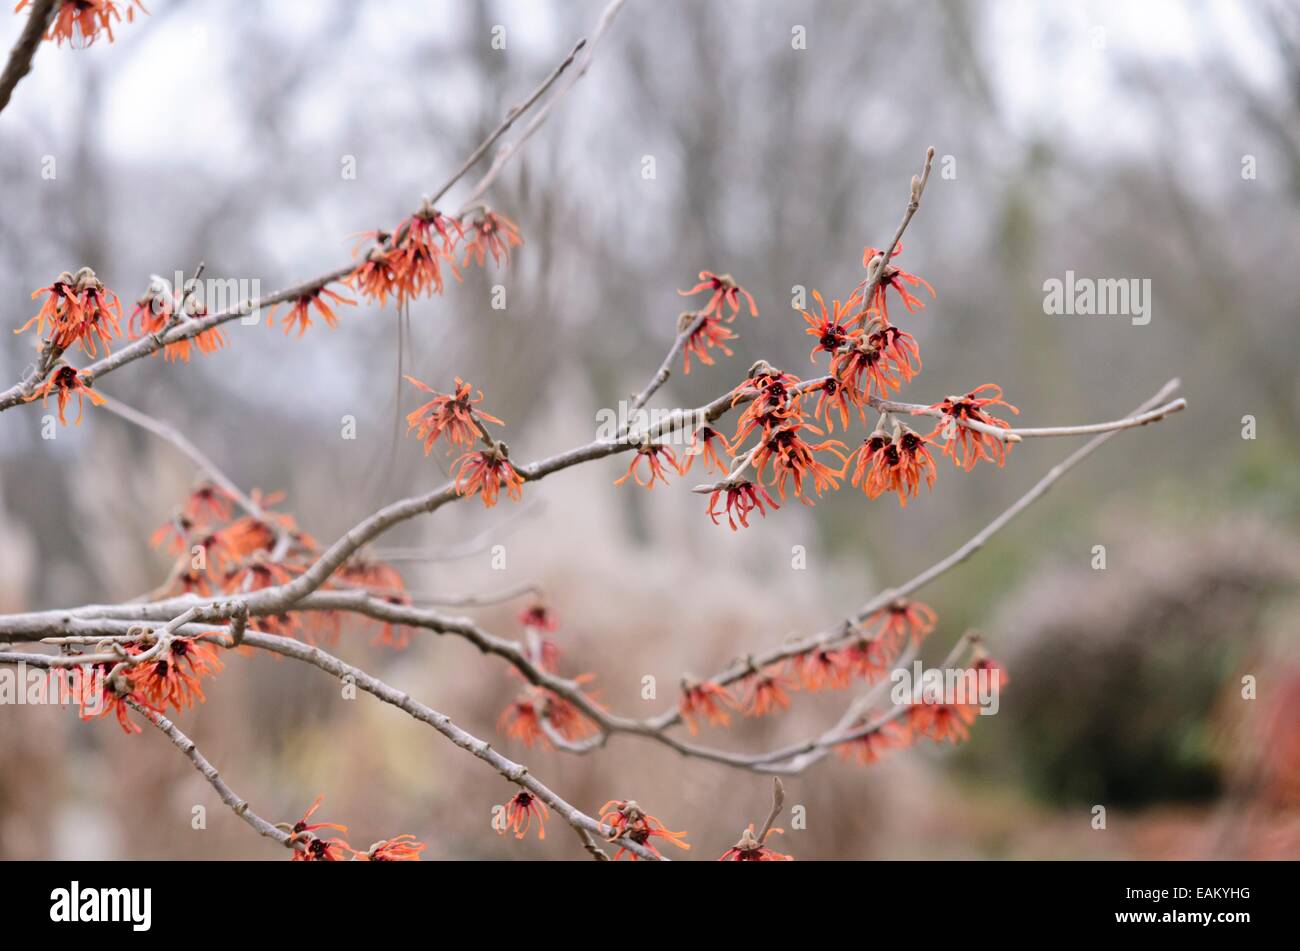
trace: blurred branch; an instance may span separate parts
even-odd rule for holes
[[[145,336],[79,370],[79,375],[87,385],[123,366],[179,341],[185,340],[235,319],[248,316],[261,309],[307,296],[352,274],[356,265],[348,265],[265,297],[248,299],[231,308],[195,319],[184,321],[158,334]],[[542,108],[518,139],[502,149],[487,172],[475,187],[464,208],[469,209],[490,185],[507,161],[540,126],[553,107],[589,68],[596,44],[625,0],[615,0],[604,11],[591,42],[581,41],[534,94],[522,104],[511,109],[502,125],[492,132],[437,194],[442,195],[459,180],[492,144],[551,87],[585,45],[586,53],[573,79],[562,87]],[[0,394],[0,412],[26,402],[51,367],[50,361],[44,361],[18,383]]]
[[[8,105],[15,87],[30,70],[35,54],[54,15],[56,4],[61,0],[35,0],[24,28],[10,54],[4,70],[0,74],[0,112]]]
[[[260,520],[266,521],[266,512],[246,494],[181,432],[174,427],[130,407],[118,400],[105,395],[107,400],[102,408],[155,435],[170,443],[198,466],[210,480],[237,502],[247,513]]]
[[[518,138],[504,146],[497,154],[488,170],[474,187],[461,209],[462,214],[475,204],[493,183],[502,169],[513,155],[545,122],[554,107],[586,73],[590,66],[597,46],[626,0],[613,0],[602,13],[589,43],[582,41],[570,56],[570,60],[585,43],[586,49],[580,64],[569,80],[537,112]],[[536,100],[536,95],[528,104]],[[552,78],[558,76],[559,70]]]

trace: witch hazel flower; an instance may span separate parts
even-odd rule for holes
[[[513,833],[516,839],[523,839],[535,821],[538,840],[545,840],[545,821],[549,816],[549,809],[545,803],[528,790],[521,790],[503,806],[503,820],[498,827],[499,834],[504,835],[508,832]]]
[[[45,342],[58,354],[76,345],[90,357],[98,354],[98,343],[102,343],[106,353],[113,338],[121,335],[120,323],[122,312],[119,298],[97,278],[93,269],[84,266],[74,275],[64,271],[49,285],[32,293],[33,300],[45,294],[46,298],[37,314],[14,332],[23,333],[35,324],[38,334],[45,335],[47,323],[50,330]]]
[[[511,500],[518,501],[522,496],[524,479],[508,459],[508,446],[503,442],[497,441],[489,449],[468,452],[460,456],[453,465],[451,473],[456,491],[461,496],[478,495],[486,508],[495,507],[503,487]]]
[[[60,4],[44,38],[60,47],[66,42],[75,49],[89,47],[103,33],[111,44],[114,39],[111,25],[122,22],[123,17],[121,8],[125,8],[125,20],[129,23],[133,22],[137,8],[143,15],[148,13],[141,0],[60,0]],[[34,0],[19,0],[14,12],[20,12],[25,8],[34,4]]]
[[[716,349],[728,357],[734,356],[733,351],[727,346],[728,342],[737,339],[737,335],[715,314],[706,314],[695,312],[684,312],[678,317],[677,332],[681,334],[698,321],[698,325],[692,330],[683,346],[683,373],[690,375],[692,357],[705,366],[713,366],[715,362],[709,351]]]
[[[950,458],[959,467],[969,471],[982,459],[1002,467],[1011,449],[1012,443],[991,433],[974,429],[963,423],[971,423],[1001,429],[1010,429],[1010,422],[991,414],[991,407],[1001,406],[1017,416],[1020,410],[1002,399],[1001,387],[992,383],[981,385],[963,396],[950,396],[928,408],[941,412],[940,422],[928,438],[932,440],[942,436],[945,441],[941,453]]]
[[[806,323],[805,333],[816,338],[817,342],[810,353],[810,361],[815,363],[818,352],[834,354],[849,341],[852,325],[863,317],[862,312],[851,313],[861,302],[860,294],[856,291],[847,301],[834,300],[829,311],[819,292],[813,289],[813,295],[820,309],[820,315],[808,310],[801,311]]]
[[[699,283],[687,290],[678,290],[679,296],[691,296],[705,291],[710,295],[705,305],[699,312],[707,317],[711,316],[731,322],[739,312],[742,299],[747,304],[751,317],[758,317],[758,310],[751,294],[739,285],[730,274],[715,274],[709,271],[700,271],[699,276]],[[723,318],[723,307],[729,308],[729,314]]]
[[[482,204],[469,222],[467,228],[469,236],[465,245],[466,251],[462,266],[467,267],[472,260],[479,267],[485,267],[487,255],[491,256],[493,263],[499,266],[509,262],[510,247],[522,246],[523,240],[515,223],[505,216]]]
[[[414,377],[403,375],[406,381],[427,393],[433,394],[433,398],[407,415],[408,431],[415,430],[417,438],[423,441],[425,456],[430,453],[434,444],[441,438],[447,442],[449,451],[456,447],[468,448],[477,441],[481,433],[480,421],[504,425],[500,419],[475,408],[484,398],[481,390],[474,397],[472,385],[456,376],[454,391],[450,394],[440,393]]]
[[[624,475],[613,482],[617,486],[621,486],[630,479],[634,479],[636,485],[652,490],[656,481],[668,484],[667,472],[669,468],[683,476],[689,467],[689,461],[685,468],[679,463],[673,450],[667,445],[655,443],[646,438],[638,447]]]
[[[754,824],[750,823],[736,845],[724,852],[718,861],[738,862],[759,861],[793,861],[793,856],[778,852],[766,844],[767,838],[772,834],[784,834],[784,829],[770,827],[763,832],[761,840],[754,832]]]
[[[660,820],[642,810],[635,800],[615,800],[607,801],[600,809],[599,822],[610,827],[612,833],[606,841],[616,843],[626,840],[631,841],[645,848],[657,857],[662,857],[653,840],[659,839],[687,851],[691,846],[683,840],[687,832],[670,832]],[[626,854],[635,862],[640,856],[620,845],[614,857],[616,861]]]
[[[887,436],[886,414],[882,414],[876,429],[858,448],[850,458],[853,468],[851,484],[861,488],[868,498],[874,499],[887,492],[895,492],[902,507],[906,507],[908,499],[916,497],[922,482],[929,488],[933,486],[936,476],[935,464],[927,446],[930,437],[923,437],[903,424],[895,423]]]
[[[711,680],[700,682],[688,677],[682,680],[682,695],[678,709],[692,736],[698,735],[698,718],[703,718],[709,725],[726,726],[730,724],[730,714],[726,711],[738,709],[738,704],[725,687]]]
[[[706,489],[711,493],[707,513],[715,525],[720,524],[720,519],[724,514],[732,531],[749,527],[749,516],[755,510],[765,518],[769,507],[774,510],[781,508],[761,484],[745,479],[729,480]],[[717,509],[720,502],[723,506],[722,510]]]
[[[867,303],[868,308],[877,311],[884,322],[889,323],[887,290],[891,288],[898,294],[909,314],[924,308],[924,303],[909,291],[909,287],[924,287],[934,299],[935,295],[933,287],[921,277],[902,270],[892,262],[901,253],[903,246],[899,241],[890,257],[890,262],[885,268]],[[873,247],[865,247],[863,255],[863,266],[870,271],[878,266],[883,256],[883,251]],[[864,280],[858,287],[858,293],[865,290],[868,281]]]
[[[80,425],[83,412],[83,399],[89,399],[92,405],[103,405],[107,400],[91,388],[89,375],[82,376],[76,368],[60,363],[46,378],[24,401],[29,402],[40,398],[43,405],[47,405],[49,396],[54,395],[56,400],[58,420],[63,425],[67,426],[66,407],[74,396],[77,401],[77,415],[73,425]]]
[[[300,338],[313,324],[311,314],[313,310],[332,330],[338,326],[338,318],[331,304],[355,305],[356,301],[330,289],[326,286],[322,286],[294,298],[284,321],[283,331],[287,337],[296,327]],[[270,309],[267,316],[267,326],[274,326],[274,316],[280,305],[277,304]]]

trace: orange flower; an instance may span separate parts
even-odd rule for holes
[[[935,629],[938,615],[927,604],[917,601],[900,598],[870,616],[867,623],[880,622],[880,627],[876,636],[880,643],[892,650],[897,648],[908,636],[917,644]]]
[[[455,278],[460,279],[453,256],[454,241],[449,232],[453,227],[459,237],[462,233],[460,223],[434,209],[426,201],[416,213],[400,223],[396,230],[386,258],[387,266],[394,272],[398,306],[428,293],[439,294],[443,293],[442,263],[446,263]]]
[[[331,329],[336,328],[338,324],[337,316],[324,298],[337,303],[355,305],[355,300],[330,290],[324,286],[295,298],[284,322],[284,332],[287,336],[297,325],[299,338],[303,336],[312,323],[310,311],[313,307]],[[267,320],[269,326],[274,326],[274,314],[279,305],[275,305],[268,313]]]
[[[366,853],[353,853],[358,860],[383,862],[392,861],[420,861],[420,853],[428,846],[409,834],[404,834],[375,843]]]
[[[727,726],[731,720],[726,708],[736,709],[736,702],[724,687],[712,681],[696,682],[686,679],[682,685],[683,694],[679,704],[679,711],[692,736],[697,735],[698,729],[696,718],[702,715],[710,725]]]
[[[862,637],[858,638],[843,650],[847,665],[854,675],[869,683],[875,680],[889,668],[890,651],[879,637]]]
[[[778,709],[788,709],[791,704],[786,690],[794,689],[796,685],[791,681],[775,666],[762,671],[755,671],[747,677],[744,683],[746,692],[743,707],[745,716],[758,717],[766,715]]]
[[[843,689],[851,683],[854,672],[854,657],[846,651],[826,648],[818,648],[808,652],[797,659],[796,667],[803,687],[811,691],[826,689]]]
[[[74,424],[79,425],[83,412],[83,397],[89,399],[93,405],[102,405],[106,402],[105,398],[97,393],[79,377],[77,370],[67,365],[61,365],[52,373],[24,401],[29,402],[39,398],[45,406],[52,392],[56,396],[58,417],[61,424],[66,425],[65,408],[72,397],[76,395],[78,410]]]
[[[715,442],[720,444],[723,452],[729,456],[733,455],[731,447],[721,433],[709,426],[701,426],[694,434],[690,445],[684,455],[684,463],[681,471],[683,475],[689,471],[695,459],[699,457],[706,469],[713,468],[725,475],[730,469],[723,462],[714,446]]]
[[[810,354],[810,361],[815,363],[817,352],[824,352],[833,355],[849,341],[849,326],[862,316],[849,314],[850,310],[860,304],[861,299],[857,291],[846,301],[834,300],[830,312],[826,307],[825,303],[818,291],[814,290],[813,295],[820,309],[820,315],[806,310],[800,311],[808,325],[805,329],[805,333],[816,338],[817,342]]]
[[[476,397],[471,397],[472,385],[457,377],[455,381],[455,392],[451,395],[439,393],[417,379],[407,375],[403,378],[425,392],[434,394],[434,398],[407,415],[408,430],[416,430],[416,437],[424,441],[424,451],[427,456],[438,438],[445,436],[449,447],[470,447],[476,442],[480,434],[477,421],[489,422],[504,426],[502,420],[473,408],[484,398],[481,390]]]
[[[183,510],[185,516],[198,522],[215,521],[225,521],[230,519],[234,498],[229,491],[211,482],[203,481],[190,493]]]
[[[969,668],[975,672],[988,671],[986,675],[992,683],[992,677],[996,676],[997,689],[1010,685],[1010,679],[1005,666],[985,653],[982,649],[977,648]]]
[[[758,317],[758,310],[751,295],[736,283],[730,274],[717,275],[709,271],[701,271],[699,275],[700,283],[687,290],[678,290],[679,296],[690,296],[703,291],[710,292],[710,297],[706,305],[699,313],[722,318],[724,304],[730,308],[731,314],[724,319],[730,322],[738,314],[742,296],[747,303],[751,316]]]
[[[155,713],[162,713],[135,690],[128,676],[124,682],[116,685],[107,678],[113,666],[108,664],[95,664],[91,676],[80,676],[75,682],[77,690],[76,696],[81,720],[88,721],[114,715],[124,732],[137,735],[143,730],[128,718],[132,701]],[[129,652],[139,652],[138,646],[129,644],[124,647]]]
[[[67,40],[71,46],[89,47],[102,31],[107,35],[109,43],[113,42],[112,23],[122,19],[116,0],[63,0],[44,38],[55,42],[60,46]],[[126,22],[133,22],[136,7],[144,14],[148,13],[141,0],[121,0],[126,9]],[[35,0],[19,0],[15,13],[31,4]]]
[[[765,844],[767,836],[773,833],[784,833],[781,828],[769,828],[761,842],[754,832],[754,824],[750,823],[737,844],[723,853],[719,860],[736,862],[751,861],[792,861],[794,856],[777,852]]]
[[[1010,428],[1010,423],[987,412],[990,406],[1003,406],[1015,415],[1020,411],[1002,399],[1002,389],[995,384],[983,384],[964,396],[950,396],[929,408],[940,410],[943,415],[939,423],[928,438],[932,440],[941,434],[946,439],[941,453],[951,458],[955,464],[969,472],[981,458],[1003,467],[1012,444],[993,435],[962,426],[961,422],[971,422],[1006,429]],[[979,396],[986,391],[989,396]]]
[[[361,232],[352,252],[355,258],[367,241],[373,242],[360,262],[346,278],[346,283],[358,291],[371,302],[383,306],[391,293],[400,303],[404,298],[404,289],[398,273],[394,268],[392,252],[387,247],[392,235],[388,231]]]
[[[195,351],[202,355],[209,355],[218,351],[226,345],[226,339],[219,326],[213,325],[193,334],[166,344],[163,351],[165,362],[188,362]],[[184,315],[179,321],[171,324],[171,328],[185,328],[207,316],[206,307],[195,298],[191,297],[185,302]],[[161,326],[156,330],[149,332],[156,333],[168,324],[168,319],[164,316]],[[139,304],[136,312],[140,311]]]
[[[660,820],[644,812],[634,800],[609,800],[600,810],[599,820],[601,824],[610,826],[612,833],[607,841],[616,842],[625,838],[644,847],[656,856],[662,857],[652,839],[660,838],[683,850],[690,850],[690,845],[682,841],[687,832],[670,832]],[[633,862],[640,856],[620,846],[614,857],[615,861],[627,853]]]
[[[509,262],[509,248],[524,244],[516,225],[503,215],[496,213],[484,206],[481,210],[478,218],[469,225],[469,239],[466,245],[466,252],[462,266],[467,267],[472,258],[480,268],[485,265],[486,254],[490,253],[495,265],[500,265],[502,261]]]
[[[847,431],[851,414],[850,407],[856,405],[858,400],[847,387],[840,383],[838,379],[833,375],[826,378],[818,388],[818,400],[812,415],[813,420],[824,419],[828,433],[834,430],[834,413],[837,409],[842,428]],[[862,409],[858,406],[859,418],[866,419]]]
[[[179,513],[159,528],[151,535],[150,542],[151,547],[156,548],[165,547],[165,551],[171,555],[177,555],[187,547],[191,531],[195,528],[195,521]]]
[[[978,715],[979,707],[975,704],[949,704],[926,701],[909,706],[907,714],[907,723],[911,731],[927,737],[936,742],[948,742],[954,744],[969,739],[969,727]]]
[[[130,679],[150,703],[162,710],[169,704],[177,710],[192,707],[195,701],[203,702],[205,698],[200,683],[201,678],[221,671],[223,667],[214,645],[187,637],[175,637],[158,657],[131,668]]]
[[[754,367],[746,380],[733,389],[733,407],[753,391],[757,393],[738,419],[736,433],[732,440],[732,446],[739,446],[748,435],[761,428],[765,433],[784,424],[799,415],[799,398],[793,388],[801,382],[797,376],[774,369],[763,362]]]
[[[151,283],[142,297],[138,299],[129,319],[127,327],[128,337],[132,339],[161,332],[167,325],[175,309],[169,286],[160,278],[155,278]]]
[[[544,692],[539,688],[528,688],[506,707],[498,718],[497,729],[508,737],[519,741],[527,747],[531,747],[540,740],[545,747],[552,748],[553,745],[543,729],[542,717],[546,698]]]
[[[819,496],[824,489],[835,489],[844,474],[844,465],[834,470],[814,457],[816,452],[827,451],[845,463],[847,458],[841,450],[848,449],[840,440],[830,439],[814,444],[805,441],[799,433],[803,429],[821,435],[821,430],[803,422],[793,422],[766,434],[752,462],[761,479],[766,466],[771,463],[771,478],[767,484],[777,487],[780,498],[785,501],[787,480],[793,480],[795,495],[803,497],[805,479],[811,477],[813,490]]]
[[[305,835],[313,833],[318,829],[331,829],[347,834],[347,825],[339,825],[335,822],[308,822],[309,818],[316,815],[316,809],[320,808],[325,799],[325,795],[317,795],[315,801],[308,808],[301,818],[292,825],[289,831],[295,835]]]
[[[931,285],[923,279],[913,274],[903,271],[891,262],[902,252],[902,243],[898,242],[892,255],[890,264],[886,267],[880,280],[873,292],[868,306],[879,313],[886,324],[888,324],[887,297],[886,290],[891,287],[898,293],[909,313],[924,308],[923,301],[911,294],[906,285],[914,287],[923,286],[935,298],[935,293]],[[868,247],[864,249],[863,266],[870,268],[874,259],[884,253],[879,249]],[[866,280],[859,286],[858,291],[865,290]]]
[[[898,729],[894,723],[890,722],[835,745],[835,753],[841,758],[847,761],[853,761],[861,765],[869,765],[878,761],[885,751],[905,745],[907,741],[906,731]],[[866,721],[859,721],[849,730],[852,732],[867,727]]]
[[[860,485],[867,497],[873,499],[886,492],[897,492],[901,507],[906,507],[908,498],[918,495],[921,481],[931,488],[936,478],[934,462],[926,446],[929,437],[923,437],[906,427],[896,423],[892,439],[885,436],[879,427],[855,452],[856,461],[851,482],[855,486]]]
[[[683,372],[689,376],[692,354],[704,365],[713,367],[714,361],[708,351],[716,347],[728,357],[734,356],[733,352],[727,345],[727,341],[736,339],[736,334],[732,331],[715,315],[704,316],[699,325],[692,331],[683,347]],[[687,311],[679,317],[678,332],[683,332],[699,315]]]
[[[668,446],[644,442],[638,448],[625,474],[614,482],[615,486],[620,486],[630,478],[634,478],[637,485],[652,489],[657,480],[669,484],[665,472],[665,463],[679,474],[684,474],[689,467],[689,462],[685,469],[679,464],[672,450]],[[644,479],[639,465],[644,461],[648,470],[648,478]]]
[[[860,406],[874,394],[881,398],[886,398],[904,383],[914,378],[921,368],[918,348],[912,336],[895,327],[880,324],[874,317],[871,326],[877,329],[850,331],[847,347],[835,353],[830,363],[831,373],[847,391],[849,400]]]
[[[737,521],[741,527],[749,527],[748,514],[756,508],[762,517],[766,516],[765,501],[774,511],[780,507],[771,497],[763,486],[747,481],[740,481],[732,484],[726,484],[715,488],[710,497],[708,514],[715,525],[719,523],[719,518],[724,513],[717,510],[716,505],[725,492],[725,513],[731,530],[737,531]]]
[[[103,343],[107,353],[112,338],[120,335],[121,304],[116,295],[99,281],[92,269],[83,266],[74,277],[65,271],[50,285],[32,293],[33,299],[43,294],[49,295],[38,313],[15,332],[20,334],[36,323],[38,334],[43,333],[47,320],[51,326],[50,342],[60,353],[76,344],[91,357],[97,355],[97,339]]]
[[[514,832],[516,839],[523,839],[535,819],[538,826],[538,840],[544,840],[545,836],[544,822],[549,815],[549,810],[545,803],[526,790],[520,790],[504,807],[505,823],[498,828],[499,834],[504,835],[507,830]]]
[[[452,467],[452,474],[456,491],[461,496],[480,494],[485,507],[490,508],[497,503],[501,486],[505,487],[509,498],[516,501],[522,497],[523,478],[507,459],[504,443],[497,443],[493,449],[466,453],[459,457]]]
[[[598,732],[598,726],[579,711],[577,707],[567,699],[547,689],[544,693],[545,699],[545,716],[554,730],[569,742],[579,741]],[[587,672],[574,678],[575,683],[581,685],[594,679],[595,675]]]
[[[48,295],[37,314],[21,327],[14,331],[14,334],[23,333],[35,323],[38,335],[44,335],[46,322],[50,323],[55,338],[67,328],[79,322],[81,305],[73,276],[65,271],[60,274],[51,285],[33,292],[31,296],[33,300],[43,294]]]
[[[271,552],[279,537],[274,527],[267,522],[252,516],[244,516],[215,533],[214,540],[219,563],[224,564],[227,558],[237,561],[242,560],[258,552]]]

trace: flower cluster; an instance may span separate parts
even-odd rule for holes
[[[739,312],[742,299],[747,303],[751,316],[758,317],[758,310],[751,294],[743,288],[728,274],[718,275],[708,271],[700,271],[700,282],[690,289],[677,291],[680,296],[692,296],[702,292],[710,294],[704,307],[697,311],[681,313],[678,323],[679,334],[693,327],[683,346],[683,372],[689,374],[692,355],[703,364],[711,367],[714,362],[708,350],[716,348],[729,357],[734,354],[726,344],[737,336],[726,324],[732,322]]]
[[[375,842],[365,851],[353,850],[345,839],[338,836],[325,837],[317,834],[321,829],[348,834],[348,827],[337,823],[315,822],[310,821],[323,801],[324,796],[318,796],[300,820],[292,824],[280,823],[276,826],[289,834],[288,844],[293,848],[292,861],[418,861],[427,845],[408,833]]]
[[[886,401],[921,372],[920,350],[914,337],[889,321],[889,299],[896,295],[909,315],[925,308],[912,289],[923,288],[934,296],[932,285],[891,262],[903,250],[899,244],[886,264],[879,248],[864,248],[863,263],[870,275],[845,298],[828,301],[813,289],[814,308],[801,311],[807,335],[815,338],[809,359],[828,358],[828,375],[807,381],[760,360],[732,392],[732,407],[743,405],[734,437],[716,439],[736,463],[725,471],[716,453],[710,457],[725,477],[718,483],[696,489],[710,495],[707,515],[717,525],[724,516],[732,531],[749,526],[752,512],[764,516],[787,500],[787,491],[809,506],[825,492],[837,489],[846,477],[870,499],[895,494],[902,507],[936,482],[935,448],[968,471],[979,458],[1003,464],[1012,441],[998,435],[1010,425],[989,411],[999,405],[1015,413],[995,384],[985,384],[963,397],[952,396],[932,406],[891,404]],[[704,308],[680,316],[677,331],[687,373],[692,359],[712,366],[714,350],[733,355],[728,343],[736,337],[727,326],[746,302],[757,317],[753,297],[730,276],[704,271],[699,284],[679,294],[708,293]],[[670,472],[686,473],[668,446],[644,440],[618,485],[632,478],[645,487],[666,481]],[[875,429],[852,452],[844,442],[827,436],[838,426],[846,432],[854,414],[865,423],[868,408],[881,411]],[[938,417],[939,422],[932,432],[921,433],[901,421],[900,413]]]
[[[207,314],[206,308],[198,297],[175,292],[165,279],[154,276],[143,295],[137,301],[127,325],[127,334],[132,340],[147,336],[160,337],[166,331],[178,327],[191,329]],[[219,326],[214,324],[190,333],[180,339],[167,342],[161,349],[166,362],[188,362],[193,354],[210,355],[225,346],[226,340]],[[154,350],[152,356],[156,357],[160,351]]]
[[[91,268],[83,267],[74,275],[64,271],[49,285],[32,292],[33,300],[45,294],[46,298],[37,314],[14,332],[21,333],[36,325],[37,334],[45,336],[45,345],[57,355],[76,345],[90,357],[98,354],[98,343],[102,343],[106,353],[113,338],[121,335],[120,321],[123,313],[118,297],[101,282]]]
[[[236,515],[237,498],[222,486],[204,480],[195,486],[184,503],[152,534],[151,545],[177,558],[164,592],[209,597],[221,594],[247,594],[288,583],[309,565],[318,553],[317,541],[299,528],[293,516],[273,509],[281,500],[281,494],[264,495],[255,490],[246,501],[238,503],[256,514]],[[341,566],[328,583],[328,588],[363,589],[393,603],[409,603],[399,574],[389,566],[376,563],[359,554]],[[339,620],[327,612],[259,616],[258,627],[264,631],[313,641]],[[405,635],[385,626],[382,641],[402,647]]]
[[[545,687],[528,685],[508,704],[498,717],[497,728],[504,735],[529,747],[540,742],[546,748],[554,748],[553,736],[566,743],[578,742],[594,735],[599,729],[570,699]],[[559,673],[560,649],[552,639],[542,636],[544,632],[554,631],[557,625],[553,614],[539,602],[528,607],[519,617],[528,638],[524,653],[531,664],[548,673]],[[574,685],[582,689],[596,677],[591,673],[583,673],[571,679]],[[584,696],[594,704],[598,693],[584,691]]]
[[[463,220],[439,211],[426,198],[418,210],[398,224],[392,231],[372,231],[363,234],[354,254],[368,243],[365,253],[346,281],[369,300],[382,306],[392,297],[400,310],[421,296],[442,293],[445,285],[444,270],[457,280],[461,279],[460,269],[473,264],[483,268],[489,255],[497,266],[508,262],[510,248],[524,243],[515,224],[485,205],[476,206]],[[458,244],[463,241],[465,254],[457,266]]]
[[[662,857],[655,844],[656,839],[669,843],[680,849],[689,850],[691,846],[683,840],[687,832],[670,832],[660,820],[644,812],[634,800],[610,800],[600,809],[599,822],[612,830],[607,842],[617,843],[627,840],[642,846],[657,857]],[[613,857],[617,860],[626,854],[635,862],[640,856],[621,845]]]
[[[724,852],[719,861],[741,862],[754,861],[790,861],[794,858],[790,855],[778,852],[765,844],[768,836],[774,833],[784,834],[784,830],[779,828],[767,828],[761,839],[754,831],[754,824],[750,823],[736,845]]]
[[[764,666],[751,665],[748,672],[738,677],[734,691],[725,683],[684,678],[677,712],[693,736],[698,733],[701,721],[713,726],[728,727],[733,711],[752,717],[762,717],[791,707],[790,692],[801,690],[812,692],[846,689],[857,679],[869,684],[882,677],[909,641],[918,644],[936,628],[935,612],[922,602],[900,598],[848,628],[831,641],[822,641]]]
[[[216,647],[208,641],[188,636],[164,636],[156,643],[148,632],[142,631],[136,639],[110,643],[120,659],[117,663],[99,662],[89,665],[92,675],[79,677],[70,683],[65,669],[52,670],[52,681],[59,682],[60,695],[75,700],[82,720],[98,719],[113,715],[127,734],[140,733],[141,729],[128,716],[133,705],[148,713],[162,714],[168,706],[180,712],[206,700],[200,681],[223,670]]]
[[[408,431],[414,430],[417,438],[423,441],[425,455],[429,454],[439,438],[446,442],[449,453],[456,448],[466,449],[452,464],[451,473],[455,490],[461,496],[478,495],[488,509],[496,505],[503,487],[511,500],[520,500],[525,476],[509,461],[509,445],[491,438],[484,424],[504,425],[502,420],[474,407],[484,399],[481,390],[476,397],[471,385],[457,376],[452,394],[439,393],[415,378],[406,376],[408,382],[433,395],[431,399],[407,415]],[[474,450],[470,448],[481,439],[486,449]]]

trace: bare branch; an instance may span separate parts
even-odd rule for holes
[[[30,70],[35,54],[54,15],[58,0],[35,0],[23,30],[11,52],[3,72],[0,72],[0,112],[8,105],[15,87]]]

